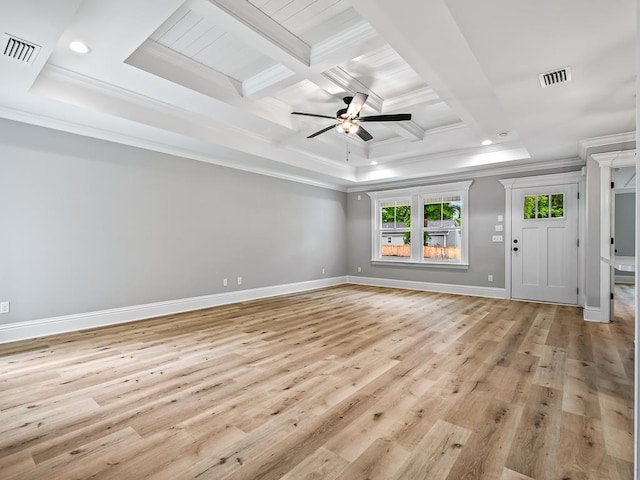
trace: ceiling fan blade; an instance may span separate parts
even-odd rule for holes
[[[372,135],[366,130],[361,126],[360,125],[358,129],[355,133],[365,142],[370,140],[373,139]]]
[[[330,116],[317,114],[298,112],[291,112],[292,115],[298,115],[314,117],[321,118],[335,119],[335,116]]]
[[[355,118],[359,113],[362,107],[366,101],[369,95],[362,93],[358,92],[351,101],[348,106],[347,113],[346,113],[348,117]]]
[[[402,121],[411,120],[413,114],[390,114],[386,115],[376,115],[358,118],[359,121],[368,122],[379,122],[398,121]]]
[[[335,128],[335,125],[331,125],[331,126],[325,128],[319,131],[308,136],[307,138],[313,138],[317,136],[330,130]]]

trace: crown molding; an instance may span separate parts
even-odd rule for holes
[[[610,152],[589,155],[590,157],[597,162],[600,168],[613,167],[617,167],[636,166],[636,149],[627,150]]]
[[[578,141],[579,151],[579,157],[586,161],[589,150],[596,148],[636,141],[636,131],[632,132],[626,132],[622,133],[589,138]]]
[[[207,155],[187,149],[160,142],[140,138],[104,129],[41,115],[0,106],[0,117],[6,119],[28,124],[106,141],[179,157],[203,162],[234,169],[318,187],[346,193],[346,187],[339,182],[326,182],[269,168],[265,166],[261,168],[239,163],[237,159],[225,158],[218,152],[214,155]]]
[[[506,165],[492,168],[487,165],[479,165],[460,169],[455,173],[440,175],[425,175],[418,177],[399,181],[379,182],[363,182],[355,186],[346,188],[348,193],[361,192],[365,192],[373,188],[389,188],[419,186],[427,183],[457,181],[471,177],[476,178],[492,176],[509,175],[540,171],[544,171],[562,168],[569,168],[583,166],[584,162],[578,158],[533,163],[529,162],[528,163],[513,165]]]

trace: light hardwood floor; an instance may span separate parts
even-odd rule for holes
[[[633,288],[621,287],[615,324],[583,323],[579,308],[358,286],[339,287],[238,304],[100,329],[0,345],[0,479],[323,479],[377,479],[616,480],[633,478]]]

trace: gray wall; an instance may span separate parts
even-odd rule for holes
[[[0,324],[148,303],[346,275],[346,194],[333,191],[28,125],[0,119],[0,300],[10,300],[12,313],[0,315]],[[244,278],[242,286],[236,285],[237,276]],[[229,287],[221,286],[224,277],[229,279]]]
[[[635,256],[635,193],[617,193],[615,196],[615,246],[617,255],[628,256]]]
[[[635,193],[616,193],[615,198],[615,246],[617,255],[626,256],[635,256],[635,227],[636,223],[635,206]],[[616,276],[620,276],[634,278],[635,274],[631,272],[615,271]]]
[[[469,190],[469,270],[438,267],[416,266],[371,265],[371,199],[366,193],[352,193],[348,195],[348,274],[367,277],[466,285],[497,287],[504,288],[504,243],[495,243],[491,241],[498,215],[504,215],[505,190],[496,177],[482,177],[475,179]],[[494,281],[489,283],[487,279],[488,274],[493,274]],[[357,272],[358,265],[362,268],[362,273]]]
[[[414,266],[372,265],[371,260],[371,199],[366,193],[349,193],[348,198],[348,220],[347,224],[348,240],[348,275],[390,279],[501,288],[505,288],[505,243],[492,243],[492,236],[501,234],[494,230],[499,215],[505,215],[505,190],[499,179],[568,172],[576,168],[563,168],[538,172],[496,176],[476,177],[469,191],[469,269],[458,269],[442,267]],[[494,282],[488,282],[488,274],[493,275]],[[357,272],[358,267],[362,267],[362,273]],[[463,181],[474,177],[458,179]]]

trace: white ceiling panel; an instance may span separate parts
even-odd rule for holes
[[[249,46],[231,34],[194,11],[181,6],[150,38],[170,49],[227,76],[239,81],[243,81],[275,65],[274,61],[257,50]]]

